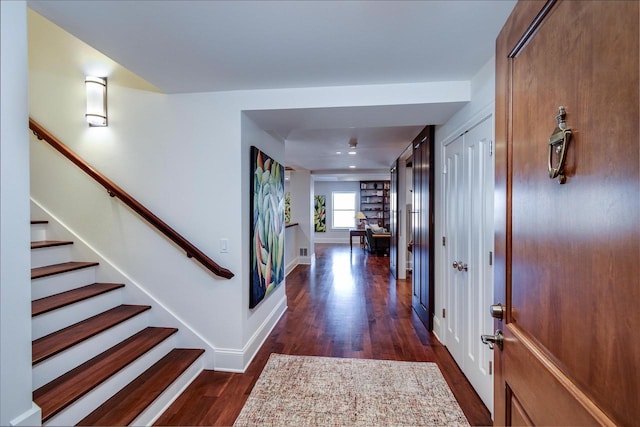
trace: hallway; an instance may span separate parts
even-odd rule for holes
[[[389,258],[369,254],[356,247],[351,253],[348,245],[317,244],[315,266],[299,266],[286,278],[288,309],[244,374],[204,371],[156,423],[156,425],[232,425],[271,353],[411,361],[437,362],[471,425],[491,425],[490,415],[445,348],[427,331],[411,307],[411,280],[394,280],[389,274]]]

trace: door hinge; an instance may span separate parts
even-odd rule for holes
[[[493,140],[490,140],[489,143],[489,155],[492,156],[493,154]]]
[[[446,237],[444,236],[442,236],[442,246],[446,246]]]
[[[489,361],[489,375],[492,375],[492,361]]]
[[[493,264],[493,253],[491,250],[489,253],[489,265],[492,266]]]
[[[443,319],[446,318],[446,310],[444,307],[442,310],[442,317]]]

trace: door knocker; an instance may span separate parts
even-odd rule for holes
[[[561,184],[565,184],[566,178],[564,171],[567,147],[571,139],[572,133],[571,129],[567,127],[565,119],[566,115],[565,107],[559,106],[556,118],[558,124],[549,139],[548,164],[549,178],[551,179],[558,178],[558,182]],[[552,167],[554,154],[554,151],[558,159],[557,162],[557,167]]]

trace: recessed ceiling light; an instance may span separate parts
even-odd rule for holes
[[[337,156],[338,155],[342,154],[342,152],[340,151],[336,151]]]
[[[353,169],[357,167],[355,165],[351,165],[350,164],[349,168]]]
[[[356,151],[349,151],[348,154],[353,155],[357,154],[356,153]]]

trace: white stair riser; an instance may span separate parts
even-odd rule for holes
[[[132,426],[151,426],[169,407],[204,369],[204,357],[202,354],[198,359],[193,362],[175,381],[130,424]]]
[[[41,241],[46,240],[46,236],[47,224],[31,224],[30,228],[31,230],[31,241]]]
[[[32,300],[38,299],[63,292],[96,282],[96,278],[95,267],[91,267],[49,276],[36,279],[32,279]]]
[[[47,313],[32,317],[32,339],[34,340],[74,324],[122,304],[122,289],[117,289],[112,291],[69,305]]]
[[[67,245],[54,246],[34,249],[31,250],[31,267],[33,268],[56,264],[71,261],[71,251],[72,245],[67,244]]]
[[[99,406],[136,378],[175,347],[175,340],[174,335],[165,340],[97,387],[48,421],[43,425],[60,426],[70,426],[75,425]]]
[[[34,390],[49,382],[124,340],[143,329],[149,325],[148,310],[76,345],[34,366],[32,380]]]

